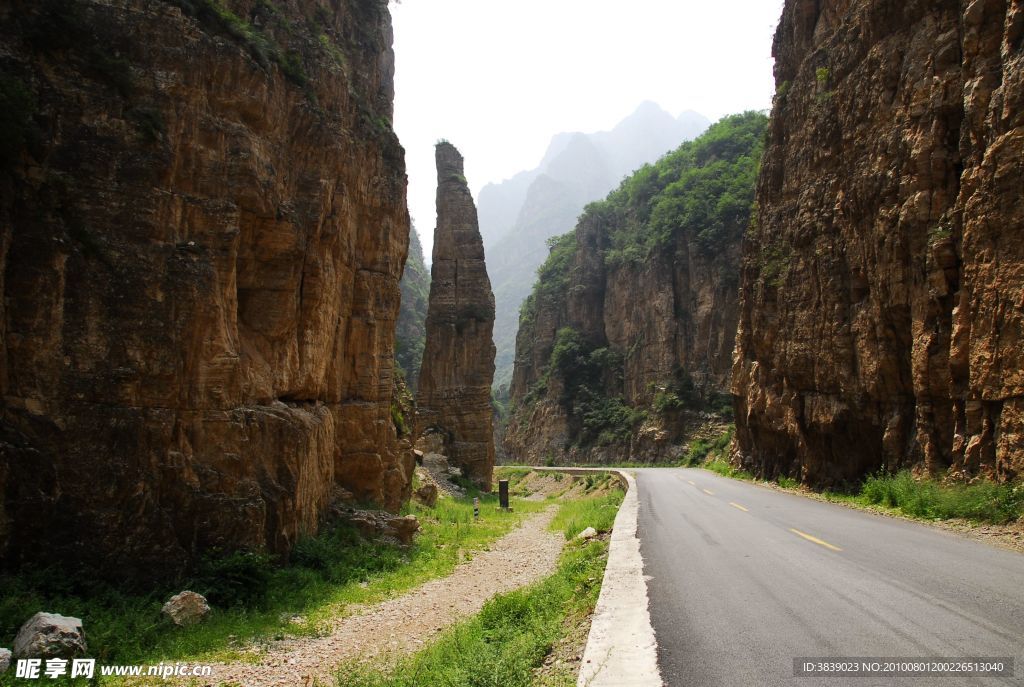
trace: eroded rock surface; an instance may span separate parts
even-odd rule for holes
[[[385,3],[360,1],[267,3],[221,0],[230,22],[201,2],[76,0],[69,2],[7,3],[0,10],[3,88],[30,94],[14,117],[27,132],[0,168],[0,388],[0,559],[11,563],[41,557],[90,564],[116,575],[173,571],[209,547],[288,549],[302,534],[314,532],[336,484],[362,500],[396,510],[410,493],[411,451],[399,450],[390,413],[395,321],[409,230],[403,152],[391,128],[393,55],[390,19]]]
[[[39,612],[34,615],[20,628],[13,645],[13,656],[20,658],[66,658],[85,655],[88,649],[81,619],[51,613]]]
[[[170,618],[175,625],[182,626],[191,625],[202,621],[211,611],[206,598],[197,593],[186,590],[170,598],[163,606],[161,612]]]
[[[417,434],[434,433],[443,438],[444,455],[481,489],[490,490],[495,456],[492,421],[491,390],[495,366],[495,347],[492,336],[495,312],[494,299],[487,272],[475,205],[464,177],[463,158],[453,145],[441,142],[436,149],[438,180],[437,203],[438,224],[434,236],[430,294],[426,328],[426,339],[417,397]]]
[[[758,191],[759,219],[746,240],[733,390],[739,401],[737,423],[740,463],[767,476],[784,473],[821,486],[853,480],[875,469],[909,466],[1010,479],[1024,471],[1024,209],[1021,197],[1024,178],[1024,5],[1018,0],[847,0],[821,3],[787,0],[775,43],[777,94]]]

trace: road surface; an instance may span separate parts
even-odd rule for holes
[[[863,512],[723,477],[699,469],[643,469],[637,471],[640,537],[662,678],[672,687],[767,685],[930,685],[1024,685],[1024,556],[917,523]],[[793,659],[799,657],[1015,657],[1015,678],[844,678],[794,677]]]

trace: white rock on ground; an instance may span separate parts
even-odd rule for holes
[[[580,532],[577,536],[578,539],[587,540],[593,539],[599,535],[595,528],[591,527],[587,527],[587,528]]]
[[[10,650],[4,648],[0,648],[0,673],[4,672],[9,668],[11,663],[12,653]]]
[[[81,619],[63,616],[58,614],[39,612],[30,618],[20,629],[15,639],[13,647],[13,655],[19,658],[52,658],[84,655],[87,651],[87,645]]]
[[[206,598],[197,593],[187,590],[172,597],[162,608],[162,613],[168,616],[177,626],[186,626],[201,622],[211,611]]]

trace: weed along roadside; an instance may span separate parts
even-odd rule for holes
[[[499,472],[498,478],[508,479],[511,511],[501,508],[498,497],[474,492],[460,498],[441,497],[432,509],[418,508],[425,534],[410,551],[407,566],[415,565],[417,548],[449,552],[447,573],[416,585],[399,570],[355,584],[356,591],[378,591],[355,602],[327,605],[306,613],[305,624],[203,654],[182,654],[179,659],[210,664],[213,672],[202,684],[266,687],[283,684],[332,684],[349,685],[492,684],[495,675],[502,686],[574,684],[583,654],[591,614],[598,601],[612,529],[624,496],[619,479],[612,475],[556,476],[516,470]],[[446,527],[447,538],[428,541],[431,520]],[[331,547],[324,545],[319,553],[328,558]]]
[[[451,627],[421,651],[390,663],[362,664],[351,662],[336,672],[340,687],[408,687],[427,684],[527,686],[575,684],[584,652],[591,614],[598,602],[610,542],[608,534],[618,519],[624,495],[617,476],[600,474],[575,477],[520,468],[506,468],[499,471],[500,478],[508,478],[515,509],[525,502],[561,502],[547,529],[558,538],[561,553],[551,574],[529,586],[492,597],[474,616]],[[596,537],[584,532],[593,527]]]
[[[122,665],[181,661],[200,663],[250,661],[276,642],[324,635],[338,616],[352,613],[353,609],[401,595],[432,580],[445,577],[550,506],[547,502],[516,499],[513,511],[501,511],[494,496],[479,494],[481,516],[474,520],[472,497],[439,499],[433,507],[412,502],[405,513],[418,516],[421,529],[412,545],[366,539],[353,527],[340,522],[327,527],[316,537],[301,541],[287,564],[259,554],[242,554],[210,559],[195,577],[160,590],[137,594],[83,579],[55,574],[7,575],[0,579],[0,638],[9,643],[25,620],[41,608],[82,619],[89,645],[89,653],[99,664]],[[214,610],[202,623],[179,628],[160,613],[168,597],[186,587],[207,595]]]

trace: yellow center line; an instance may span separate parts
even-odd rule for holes
[[[714,492],[711,491],[707,489],[702,489],[703,492],[709,495],[714,495]]]
[[[729,502],[729,505],[740,510],[744,512],[748,512],[750,511],[746,508],[734,502]]]
[[[696,486],[696,484],[695,482],[691,480],[687,480],[690,485],[692,485]]]
[[[811,535],[805,533],[793,528],[789,530],[798,536],[836,552],[842,551],[842,549]]]

